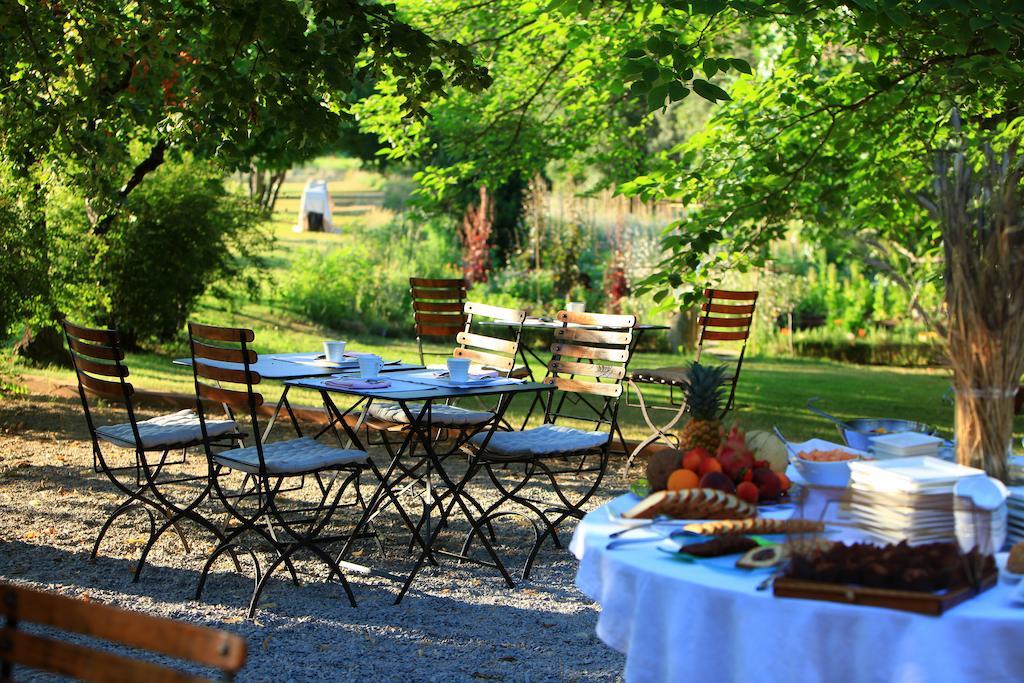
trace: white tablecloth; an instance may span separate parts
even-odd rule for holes
[[[1001,584],[936,618],[888,609],[773,597],[771,590],[756,591],[768,570],[753,571],[680,562],[648,542],[607,551],[608,534],[619,529],[603,507],[589,513],[577,528],[569,548],[580,561],[576,581],[578,588],[602,606],[596,633],[605,643],[626,655],[625,681],[632,683],[651,681],[709,683],[723,681],[749,683],[920,683],[1024,681],[1024,609],[1010,605],[1008,587]],[[637,537],[642,532],[634,530],[623,538]]]

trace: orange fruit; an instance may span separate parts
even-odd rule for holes
[[[719,461],[715,458],[708,458],[702,462],[699,468],[699,474],[702,476],[711,472],[722,472],[722,467]]]
[[[682,467],[695,472],[700,472],[700,467],[706,458],[701,451],[704,449],[697,449],[695,448],[688,452],[684,457],[682,461]]]
[[[791,487],[791,482],[785,474],[781,472],[776,472],[776,475],[780,481],[780,491],[786,491]]]
[[[751,504],[756,505],[759,498],[759,492],[757,486],[750,482],[745,481],[740,483],[736,490],[736,495],[742,500]]]
[[[685,489],[696,488],[699,482],[698,475],[687,469],[680,469],[674,471],[670,474],[667,484],[667,490],[676,491]]]

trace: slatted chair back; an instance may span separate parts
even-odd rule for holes
[[[555,341],[550,348],[552,356],[544,382],[555,386],[562,394],[549,398],[545,412],[545,422],[553,423],[560,418],[590,422],[612,429],[617,416],[618,400],[623,390],[622,383],[632,354],[634,329],[637,322],[636,316],[560,311],[555,319],[563,325],[554,331]],[[577,398],[570,402],[584,411],[568,412],[566,399],[568,394],[575,394]]]
[[[503,377],[509,377],[514,369],[521,340],[523,325],[526,318],[526,311],[489,305],[468,301],[464,306],[465,328],[455,337],[460,346],[454,350],[453,356],[457,358],[468,358],[471,362],[496,370]],[[501,321],[514,323],[512,340],[481,334],[478,326],[482,318],[495,321]]]
[[[466,323],[464,308],[467,286],[465,280],[458,278],[433,279],[411,277],[410,284],[417,342],[421,364],[425,365],[425,356],[446,356],[446,353],[424,351],[424,341],[442,343],[447,346],[454,343],[458,334],[464,330]]]
[[[204,403],[222,404],[232,420],[238,420],[239,414],[248,414],[260,463],[261,474],[266,474],[258,416],[258,408],[265,402],[262,395],[253,388],[261,382],[261,376],[253,368],[259,357],[251,347],[255,333],[249,329],[212,326],[189,321],[188,328],[198,415],[201,423],[203,436],[209,450]]]
[[[734,291],[708,288],[703,292],[706,300],[701,306],[701,314],[698,320],[699,332],[696,360],[700,362],[706,341],[721,342],[730,342],[739,345],[739,350],[731,376],[731,387],[725,410],[731,409],[735,399],[735,394],[758,299],[759,291]]]
[[[91,413],[89,397],[99,398],[123,405],[127,412],[136,444],[141,444],[132,398],[135,392],[133,385],[127,381],[130,369],[123,363],[125,356],[116,330],[89,328],[63,320],[62,325],[77,380],[78,388],[87,424],[95,449],[98,448],[98,439]]]
[[[211,680],[172,667],[143,659],[134,652],[130,655],[68,642],[54,633],[77,634],[202,666],[218,672],[223,679],[230,681],[246,661],[246,642],[242,637],[225,631],[124,610],[101,604],[15,586],[0,581],[0,614],[4,622],[0,635],[0,682],[12,681],[15,666],[59,674],[86,681],[147,681],[161,683]],[[26,623],[48,627],[47,636],[21,630]]]

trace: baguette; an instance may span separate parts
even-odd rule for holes
[[[682,519],[716,519],[721,520],[750,518],[756,516],[757,508],[733,495],[714,489],[697,488],[678,491],[660,491],[652,494],[621,515],[628,519],[650,519],[662,515]]]
[[[720,521],[696,523],[686,525],[684,529],[695,534],[711,536],[753,534],[792,534],[815,533],[824,531],[825,523],[816,521],[800,519],[773,519],[758,518],[754,519],[724,519]]]

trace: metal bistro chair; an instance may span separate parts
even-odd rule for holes
[[[465,327],[466,319],[463,312],[467,287],[465,280],[460,278],[449,278],[437,279],[410,277],[410,282],[415,328],[420,364],[426,365],[425,356],[446,356],[446,353],[424,351],[424,340],[450,345],[456,343],[456,337]]]
[[[149,518],[150,531],[133,574],[133,581],[138,581],[149,553],[163,533],[172,528],[177,532],[186,553],[190,552],[189,544],[178,523],[184,519],[191,520],[211,533],[220,540],[224,538],[219,529],[200,514],[197,509],[210,492],[210,472],[208,467],[201,474],[177,473],[168,477],[167,470],[184,463],[187,449],[201,445],[206,437],[220,445],[229,446],[241,438],[233,420],[208,420],[204,433],[199,419],[190,409],[141,421],[137,419],[133,405],[134,386],[126,380],[129,373],[116,330],[87,328],[64,320],[62,324],[76,376],[85,419],[92,443],[94,471],[104,474],[126,497],[110,514],[101,527],[91,551],[91,560],[96,559],[103,538],[115,520],[132,510],[143,510]],[[88,395],[123,405],[129,419],[126,423],[96,426]],[[168,490],[171,485],[191,485],[197,488],[188,500],[179,503],[172,499]],[[101,442],[133,453],[129,460],[115,459],[101,447]],[[181,457],[169,460],[171,452],[181,450]],[[157,515],[164,521],[157,525]]]
[[[0,615],[4,622],[0,632],[0,681],[6,683],[13,680],[14,666],[59,674],[79,680],[98,682],[123,681],[178,682],[211,680],[170,665],[166,660],[170,658],[218,671],[222,680],[233,680],[246,661],[246,642],[242,637],[226,631],[120,609],[94,602],[16,586],[0,582]],[[77,642],[67,642],[63,634],[76,634],[126,647],[121,654],[99,648],[92,642],[76,637]],[[142,653],[162,656],[160,663],[141,658]]]
[[[733,366],[725,377],[730,385],[727,401],[722,411],[723,415],[734,408],[735,396],[758,297],[758,291],[735,291],[715,289],[705,289],[704,294],[706,300],[701,306],[701,315],[698,319],[699,333],[695,362],[699,362],[705,350],[704,345],[706,341],[739,343],[739,350]],[[648,446],[660,440],[672,447],[677,445],[671,432],[682,418],[687,409],[686,400],[675,401],[674,390],[683,389],[688,379],[688,368],[681,366],[634,370],[630,373],[627,386],[637,395],[637,403],[628,405],[640,408],[642,416],[652,433],[636,446],[627,459],[625,471],[629,469],[635,457]],[[641,383],[669,386],[669,405],[649,405],[645,400],[640,388]],[[656,425],[649,410],[673,411],[673,415],[668,422],[660,426]]]
[[[255,333],[248,329],[216,327],[189,322],[188,327],[198,413],[204,434],[209,423],[206,419],[204,401],[222,403],[230,410],[248,413],[254,441],[252,446],[217,452],[207,449],[207,455],[214,469],[213,492],[233,520],[226,529],[226,536],[210,555],[199,578],[195,599],[200,599],[210,570],[219,555],[237,548],[247,550],[255,565],[255,584],[247,615],[253,616],[260,596],[274,571],[284,563],[296,585],[299,581],[291,559],[298,551],[309,551],[329,567],[328,580],[337,574],[351,605],[355,607],[355,598],[340,565],[323,546],[348,540],[348,535],[333,536],[323,533],[337,510],[343,494],[349,485],[354,485],[356,505],[365,506],[359,488],[359,475],[368,468],[380,477],[365,451],[332,447],[308,437],[265,444],[260,431],[257,412],[264,398],[252,388],[261,382],[261,376],[251,368],[258,356],[251,348]],[[286,508],[281,493],[300,489],[301,485],[284,488],[287,481],[312,476],[319,486],[319,502],[311,504],[299,502]],[[276,556],[263,571],[254,551],[240,544],[247,535],[273,548]],[[224,490],[225,482],[232,473],[242,473],[242,485],[235,491]],[[325,483],[321,475],[327,473],[334,475]],[[224,367],[225,363],[236,364],[235,368]]]
[[[477,531],[499,517],[520,513],[504,509],[508,503],[527,509],[535,530],[536,538],[523,571],[523,580],[528,579],[536,556],[548,535],[559,548],[558,527],[567,517],[583,518],[585,505],[597,491],[607,468],[610,446],[617,420],[619,399],[631,354],[635,316],[560,311],[556,318],[563,326],[555,330],[556,341],[551,347],[552,356],[544,382],[558,388],[545,400],[543,425],[529,429],[478,434],[470,438],[471,466],[483,469],[501,497],[482,514],[479,525],[467,537],[462,551],[465,556]],[[538,479],[546,480],[558,500],[554,506],[526,489]],[[594,429],[583,429],[565,425],[565,421],[593,425]],[[503,483],[502,478],[512,478],[512,484]],[[522,466],[500,470],[506,465]]]

